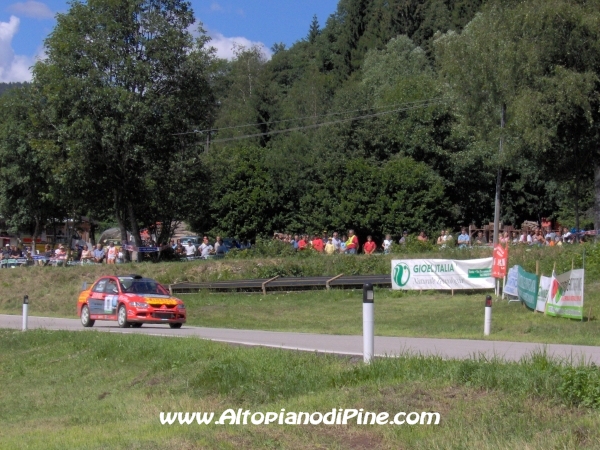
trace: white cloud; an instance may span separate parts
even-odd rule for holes
[[[27,17],[39,19],[52,19],[54,16],[54,14],[46,4],[33,0],[28,0],[24,2],[18,2],[11,5],[6,9],[11,13]]]
[[[264,43],[257,41],[252,41],[244,37],[226,37],[222,34],[217,32],[208,32],[208,35],[212,38],[208,45],[215,48],[217,57],[232,60],[234,57],[234,47],[242,46],[246,48],[249,48],[253,46],[258,46],[266,58],[270,59],[272,55],[271,51],[266,47]]]
[[[34,62],[34,58],[21,55],[16,55],[13,50],[11,45],[12,39],[18,31],[20,22],[19,17],[11,16],[8,22],[0,22],[0,82],[18,82],[31,80],[31,73],[30,68]]]

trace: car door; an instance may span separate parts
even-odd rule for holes
[[[117,312],[116,310],[118,303],[119,293],[118,280],[111,278],[109,278],[106,283],[104,289],[104,314],[112,315],[116,316]]]
[[[90,296],[88,299],[88,306],[90,310],[90,318],[95,319],[101,319],[105,317],[97,317],[105,315],[104,300],[106,295],[105,292],[105,288],[109,278],[100,278],[92,288],[90,292]]]

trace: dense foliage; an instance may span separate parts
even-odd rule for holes
[[[201,27],[196,41],[188,31],[194,19],[187,1],[128,0],[123,8],[107,0],[91,0],[86,3],[74,2],[45,43],[49,59],[36,65],[27,114],[1,116],[6,123],[23,120],[21,138],[46,168],[48,186],[40,184],[36,195],[53,199],[45,193],[62,192],[57,209],[114,220],[137,235],[140,228],[185,219],[197,231],[220,233],[246,239],[278,231],[319,233],[325,230],[356,229],[359,235],[393,233],[486,223],[492,220],[496,174],[502,172],[502,222],[519,226],[523,220],[555,219],[568,226],[600,225],[600,157],[598,147],[600,1],[566,0],[342,0],[322,28],[314,17],[305,37],[288,49],[276,43],[270,60],[257,48],[237,48],[231,62],[214,58]],[[11,217],[23,209],[3,187],[0,215]],[[14,152],[15,141],[0,135],[0,155]],[[12,165],[27,164],[29,172],[38,170],[27,161],[10,159]],[[14,228],[35,221],[33,217],[13,222]],[[501,110],[507,126],[500,128]],[[159,241],[168,239],[168,226]]]

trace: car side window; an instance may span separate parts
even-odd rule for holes
[[[104,292],[104,289],[107,282],[107,279],[102,279],[98,281],[92,290],[94,292],[100,293]]]
[[[106,284],[104,291],[105,293],[112,294],[118,294],[118,286],[116,281],[111,279],[109,279]]]

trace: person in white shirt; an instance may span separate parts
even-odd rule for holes
[[[341,242],[343,242],[339,239],[338,234],[339,233],[335,232],[334,231],[332,239],[332,243],[334,247],[335,252],[340,252],[341,248]]]
[[[203,239],[203,243],[199,246],[199,250],[202,258],[205,258],[209,256],[214,249],[212,245],[211,246],[208,239],[209,238],[205,236]]]
[[[191,241],[187,241],[187,243],[184,247],[186,252],[186,256],[191,257],[195,256],[196,248]]]
[[[387,234],[382,246],[385,254],[389,254],[391,249],[392,242],[391,237],[391,235]]]

